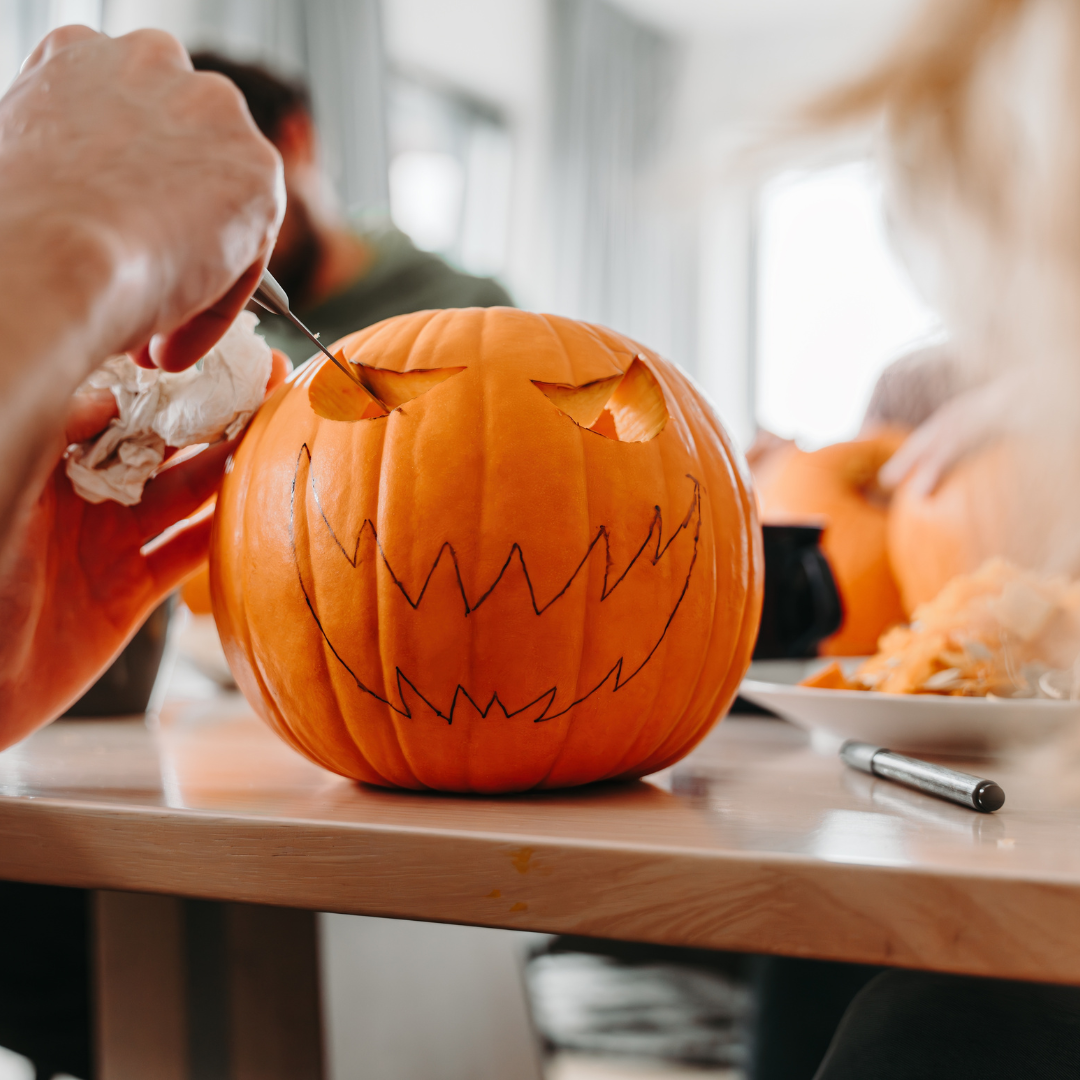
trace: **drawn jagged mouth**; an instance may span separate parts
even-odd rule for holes
[[[298,453],[290,500],[290,542],[301,591],[310,613],[331,653],[355,682],[360,691],[385,705],[402,717],[413,718],[415,708],[408,703],[421,704],[451,725],[458,710],[467,706],[485,718],[496,705],[507,718],[519,717],[541,723],[564,715],[599,692],[608,683],[612,693],[624,688],[652,659],[666,635],[688,591],[697,557],[702,518],[700,481],[687,474],[693,487],[687,511],[678,525],[664,543],[662,509],[657,505],[644,540],[624,569],[613,581],[609,527],[599,525],[583,556],[563,586],[545,602],[538,601],[522,547],[515,541],[493,582],[474,599],[470,599],[462,579],[457,555],[449,540],[443,543],[415,596],[394,571],[371,520],[365,519],[350,553],[333,529],[320,499],[309,448],[305,442]],[[296,505],[302,466],[306,457],[312,496],[324,526],[343,557],[355,570],[360,564],[361,544],[368,532],[391,581],[414,611],[420,608],[436,570],[445,558],[451,561],[466,618],[477,611],[493,595],[516,559],[522,571],[534,613],[539,616],[565,595],[601,544],[605,550],[605,568],[600,603],[610,598],[641,558],[655,566],[663,559],[679,536],[692,530],[692,552],[681,588],[658,636],[643,659],[624,677],[624,657],[619,657],[592,688],[554,713],[550,711],[559,694],[557,684],[521,706],[508,708],[496,691],[484,706],[478,703],[465,687],[457,685],[449,705],[437,706],[400,667],[395,667],[400,706],[364,683],[329,637],[304,580],[296,547]]]

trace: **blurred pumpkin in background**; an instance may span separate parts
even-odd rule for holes
[[[758,491],[763,521],[781,523],[819,521],[825,525],[821,545],[834,574],[844,608],[844,620],[840,630],[821,644],[821,654],[845,656],[873,654],[881,633],[906,619],[888,550],[888,501],[876,486],[877,472],[903,442],[907,431],[889,428],[853,441],[836,444],[808,453],[792,445],[781,449],[758,475]]]
[[[184,583],[181,590],[181,598],[192,614],[199,615],[210,614],[212,610],[210,591],[209,564],[205,561]]]
[[[1076,554],[1080,542],[1069,511],[1073,501],[1067,493],[1080,490],[1080,474],[1075,457],[1055,442],[1048,445],[1039,439],[1014,437],[1001,439],[954,464],[933,493],[925,494],[907,481],[894,492],[889,524],[889,553],[906,609],[910,610],[933,599],[956,575],[972,573],[992,557],[1003,557],[1020,567],[1075,574],[1078,568]]]
[[[752,497],[723,428],[695,389],[674,366],[614,332],[561,318],[496,308],[420,312],[389,320],[343,339],[338,355],[351,363],[357,382],[318,359],[299,370],[256,416],[220,492],[212,541],[211,584],[214,612],[233,673],[252,706],[297,750],[335,772],[374,784],[471,792],[497,792],[558,787],[652,773],[686,754],[726,710],[749,663],[759,621],[762,581],[760,538]]]

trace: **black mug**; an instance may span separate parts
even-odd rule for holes
[[[820,545],[822,527],[806,524],[763,525],[765,572],[762,618],[753,659],[789,659],[815,657],[821,641],[838,630],[843,622],[843,608],[834,577]]]

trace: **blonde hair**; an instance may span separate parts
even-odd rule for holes
[[[938,166],[948,164],[960,177],[969,172],[973,147],[968,126],[968,99],[977,71],[989,51],[1015,28],[1030,0],[930,0],[877,67],[857,80],[824,94],[806,109],[806,116],[815,126],[829,126],[881,116],[891,139],[905,141],[917,137]]]
[[[928,0],[906,32],[872,72],[817,99],[804,114],[817,129],[873,119],[880,123],[891,236],[917,284],[941,313],[952,338],[951,350],[973,383],[1008,374],[1017,391],[1010,399],[1010,428],[1024,435],[1029,478],[1050,484],[1054,497],[1025,493],[1029,519],[1045,523],[1044,567],[1080,572],[1080,505],[1069,485],[1080,477],[1080,2],[1076,0]]]
[[[887,195],[896,246],[972,365],[987,374],[1028,363],[1073,378],[1080,372],[1080,4],[1074,0],[930,0],[875,70],[813,102],[805,115],[818,128],[877,118],[884,137]]]

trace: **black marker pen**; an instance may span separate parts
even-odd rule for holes
[[[869,774],[891,780],[978,811],[988,813],[1000,809],[1006,798],[1001,787],[994,782],[917,759],[901,755],[884,748],[856,741],[846,741],[841,748],[840,755],[847,765]]]

